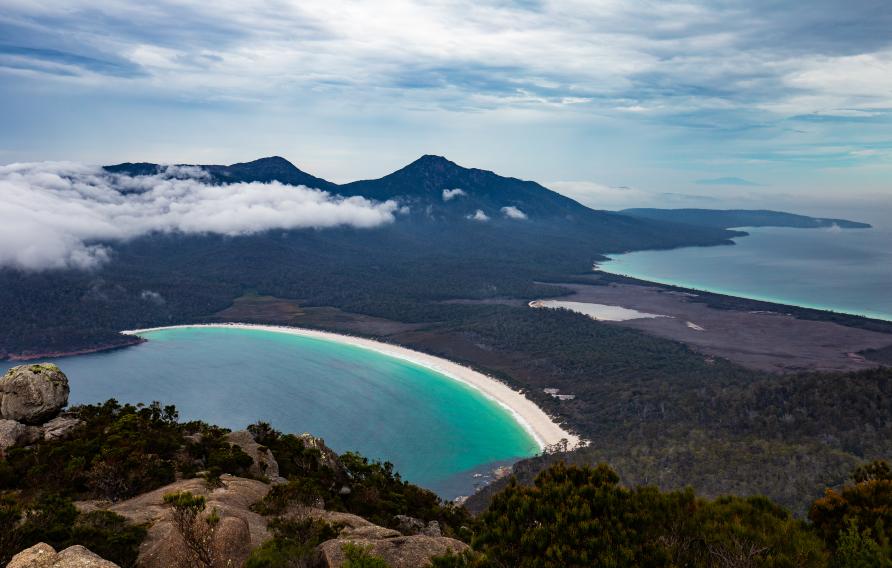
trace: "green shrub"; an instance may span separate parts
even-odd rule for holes
[[[337,528],[322,521],[311,519],[298,519],[278,518],[270,521],[269,528],[274,536],[260,547],[254,550],[246,562],[245,568],[305,568],[312,565],[315,552],[315,547],[325,541],[336,537],[338,533]]]
[[[346,543],[343,548],[345,556],[345,562],[342,568],[389,568],[389,566],[382,558],[372,555],[370,551],[370,547],[364,547],[351,543]]]
[[[461,564],[462,559],[449,559],[447,566],[510,566],[520,568],[546,568],[596,566],[763,566],[767,567],[800,566],[818,567],[827,565],[822,541],[803,523],[793,518],[790,513],[764,498],[723,498],[713,501],[700,500],[690,491],[663,493],[652,487],[626,488],[619,485],[616,473],[606,466],[578,467],[558,463],[540,473],[531,487],[513,482],[494,498],[489,508],[481,517],[471,544],[482,557],[466,559],[477,564]]]

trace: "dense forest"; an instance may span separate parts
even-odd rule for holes
[[[254,568],[313,566],[315,546],[338,533],[338,526],[301,516],[302,506],[324,503],[327,510],[355,513],[383,526],[398,526],[398,514],[438,523],[444,533],[471,544],[465,553],[434,558],[432,567],[528,567],[647,566],[736,567],[747,566],[854,567],[892,565],[892,472],[886,461],[858,465],[842,488],[828,491],[809,506],[808,520],[799,519],[767,498],[727,496],[712,500],[699,497],[690,489],[666,492],[651,485],[624,484],[608,465],[586,466],[567,465],[562,454],[542,456],[554,462],[526,485],[511,478],[481,515],[473,518],[464,508],[441,502],[433,493],[402,481],[389,464],[373,462],[355,454],[334,455],[306,438],[278,432],[262,422],[248,428],[254,439],[272,452],[287,482],[274,486],[253,509],[265,516],[273,537],[253,552],[245,565]],[[76,500],[99,498],[114,502],[161,487],[178,478],[202,477],[209,486],[226,482],[222,474],[250,477],[252,458],[225,439],[226,430],[200,422],[181,423],[173,405],[122,405],[113,401],[72,408],[67,415],[83,422],[67,439],[45,440],[31,446],[9,450],[0,461],[0,563],[32,544],[43,541],[57,548],[79,543],[124,567],[133,566],[147,530],[108,510],[83,511],[74,506]],[[181,493],[164,496],[167,507],[203,515],[203,500]],[[354,566],[387,566],[359,549]]]

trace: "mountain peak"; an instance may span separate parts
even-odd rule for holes
[[[295,165],[288,160],[280,156],[269,156],[267,157],[263,157],[252,161],[239,164],[233,164],[233,166],[238,165],[270,166],[291,167],[297,169]]]
[[[426,154],[404,167],[401,171],[413,171],[422,170],[445,171],[453,169],[462,170],[466,169],[442,156]]]

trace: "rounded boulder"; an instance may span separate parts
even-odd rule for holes
[[[0,417],[7,420],[15,420],[26,424],[39,425],[55,417],[68,404],[69,384],[66,375],[55,365],[47,363],[21,365],[10,369],[0,380]]]

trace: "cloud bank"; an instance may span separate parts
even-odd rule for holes
[[[214,234],[233,236],[248,235],[275,229],[281,230],[349,226],[359,228],[372,228],[393,222],[399,207],[396,202],[376,203],[361,197],[345,198],[302,186],[288,186],[278,182],[211,185],[205,172],[198,168],[173,166],[156,175],[132,177],[108,173],[98,167],[74,163],[43,162],[0,166],[0,266],[32,270],[55,268],[92,268],[108,260],[112,253],[111,244],[153,233]]]

